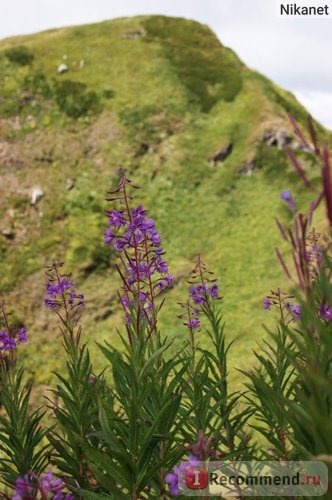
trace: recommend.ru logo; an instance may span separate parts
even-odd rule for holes
[[[319,461],[294,461],[290,462],[266,461],[245,461],[197,462],[182,462],[178,469],[178,492],[183,495],[194,496],[220,496],[225,497],[238,496],[320,496],[326,493],[328,486],[328,470],[326,465]]]

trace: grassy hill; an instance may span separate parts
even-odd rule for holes
[[[272,288],[285,284],[273,251],[280,239],[273,220],[277,214],[285,222],[290,215],[280,200],[280,190],[289,188],[303,205],[307,196],[281,150],[262,140],[264,134],[280,131],[292,136],[287,116],[290,110],[302,124],[307,113],[291,94],[279,88],[260,74],[247,68],[231,50],[223,46],[207,26],[184,19],[153,16],[118,19],[97,24],[52,30],[29,36],[10,38],[0,42],[0,293],[14,310],[17,318],[28,326],[31,342],[22,350],[29,372],[40,382],[49,383],[51,371],[62,363],[57,356],[59,341],[54,323],[43,306],[43,268],[55,258],[64,259],[87,299],[87,312],[84,324],[87,339],[117,341],[115,326],[120,323],[116,295],[117,280],[113,268],[116,257],[103,243],[105,192],[116,184],[120,166],[142,189],[136,195],[157,222],[171,271],[176,280],[174,288],[168,292],[162,320],[168,334],[178,340],[187,334],[176,316],[179,312],[177,303],[186,293],[185,281],[193,267],[192,260],[199,251],[221,282],[229,339],[241,336],[233,351],[233,364],[242,368],[250,363],[252,346],[263,334],[262,322],[271,324],[271,317],[262,311],[262,297]],[[32,206],[31,195],[36,186],[43,191],[43,198]],[[216,152],[231,151],[223,161],[213,161]],[[308,160],[306,166],[312,179],[319,174]],[[305,153],[297,152],[306,162]]]

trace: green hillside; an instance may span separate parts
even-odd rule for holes
[[[284,284],[284,278],[275,258],[274,249],[280,239],[273,220],[277,214],[285,222],[290,215],[280,200],[281,189],[290,189],[295,197],[305,203],[302,187],[281,150],[265,138],[278,132],[293,138],[286,113],[291,111],[302,124],[307,114],[293,96],[279,88],[260,74],[247,68],[231,50],[223,46],[209,28],[193,21],[157,16],[118,19],[97,24],[53,30],[29,36],[11,38],[0,42],[0,291],[20,321],[27,323],[31,344],[22,349],[30,372],[39,382],[48,383],[51,371],[62,362],[57,358],[58,342],[56,327],[44,307],[43,268],[55,258],[65,260],[87,298],[87,312],[84,322],[86,338],[118,342],[115,327],[120,322],[116,294],[117,281],[113,268],[116,256],[103,243],[105,194],[117,181],[119,168],[124,168],[130,178],[143,188],[136,194],[138,202],[145,204],[158,226],[176,286],[168,292],[162,320],[169,335],[178,338],[187,334],[176,316],[179,312],[177,303],[186,293],[185,280],[189,275],[194,257],[199,251],[221,282],[229,338],[242,336],[233,351],[234,366],[243,367],[250,363],[252,346],[265,334],[261,324],[271,322],[270,316],[262,311],[262,297],[271,289]],[[39,187],[44,194],[37,203],[31,204],[33,189]],[[308,174],[313,178],[319,173],[307,162]],[[215,153],[224,151],[226,157],[218,161]]]

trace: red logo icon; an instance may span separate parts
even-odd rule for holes
[[[205,489],[208,485],[208,472],[205,468],[201,467],[191,467],[186,470],[186,485],[189,489],[194,490],[198,490]]]

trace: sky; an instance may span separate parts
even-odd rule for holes
[[[1,0],[0,39],[14,35],[32,33],[50,28],[90,23],[118,17],[124,17],[143,14],[162,14],[190,18],[209,25],[217,35],[223,44],[232,48],[246,65],[261,72],[284,88],[291,91],[305,105],[312,115],[328,128],[332,129],[332,65],[328,62],[331,58],[332,44],[332,18],[280,18],[277,14],[277,4],[281,0],[48,0]],[[311,0],[311,5],[325,5],[325,0]]]

